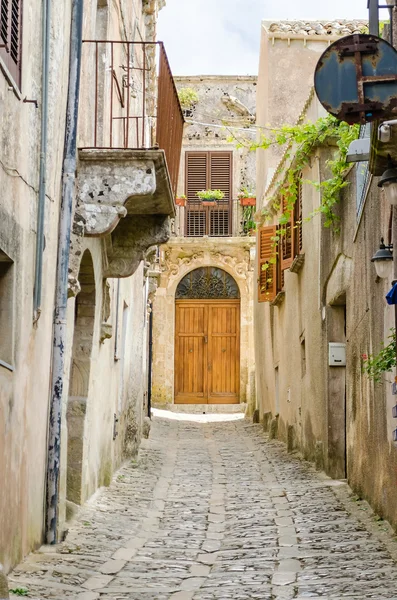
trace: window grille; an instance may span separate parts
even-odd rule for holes
[[[176,292],[176,299],[239,299],[240,295],[238,285],[231,275],[221,269],[213,267],[201,267],[190,272],[182,279],[178,285]]]

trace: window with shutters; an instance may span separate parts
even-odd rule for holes
[[[20,89],[21,86],[21,69],[22,47],[22,12],[23,0],[0,0],[0,57],[8,73]]]
[[[185,152],[185,194],[187,198],[185,235],[189,237],[201,237],[205,235],[216,237],[223,237],[231,235],[232,185],[232,162],[233,156],[232,152],[214,151],[206,152]],[[223,199],[217,202],[215,206],[207,206],[201,202],[195,193],[207,189],[220,189],[225,195]]]
[[[302,255],[303,246],[302,223],[303,218],[302,213],[303,191],[302,180],[300,176],[297,182],[297,196],[293,206],[288,206],[287,201],[283,198],[282,207],[285,223],[279,226],[281,231],[280,238],[280,267],[283,275],[284,270],[289,269],[295,263],[295,259]]]
[[[273,225],[259,228],[258,233],[258,247],[257,251],[258,261],[258,302],[272,302],[276,297],[280,283],[279,278],[280,278],[278,254],[277,233],[277,226]]]

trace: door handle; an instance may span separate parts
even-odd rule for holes
[[[208,337],[206,336],[204,336],[204,343],[206,343],[207,345],[208,341]]]

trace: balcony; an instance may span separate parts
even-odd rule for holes
[[[255,207],[249,207],[253,210],[248,214],[246,208],[241,206],[238,199],[226,200],[218,201],[214,206],[209,206],[199,201],[188,200],[185,206],[179,206],[177,212],[174,234],[178,237],[194,238],[207,237],[242,237],[255,236],[255,230],[254,219]]]
[[[126,277],[134,272],[149,246],[166,242],[170,234],[169,217],[175,216],[175,191],[177,185],[184,121],[176,89],[163,43],[87,40],[83,44],[80,108],[78,184],[78,211],[85,222],[84,236],[106,237],[107,259],[107,277]]]

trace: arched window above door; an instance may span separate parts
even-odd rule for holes
[[[180,300],[183,299],[239,299],[240,295],[238,286],[236,282],[230,274],[223,270],[215,267],[202,267],[189,272],[180,282],[176,291],[176,299]]]

